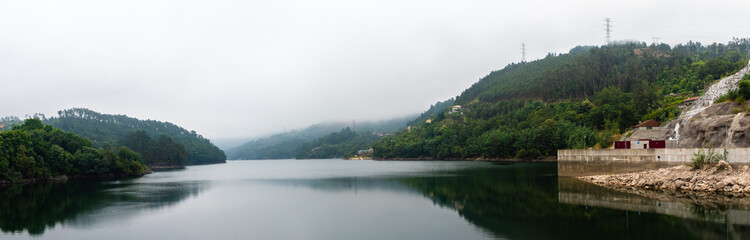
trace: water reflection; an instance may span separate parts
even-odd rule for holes
[[[405,178],[400,180],[437,204],[454,209],[469,222],[490,232],[499,238],[518,239],[672,239],[699,239],[703,237],[692,235],[687,225],[674,223],[680,222],[680,218],[656,214],[632,214],[626,211],[607,208],[594,208],[581,205],[561,204],[558,198],[558,179],[555,174],[556,169],[554,165],[540,164],[519,164],[515,165],[465,170],[453,178]]]
[[[137,214],[142,210],[162,208],[175,204],[191,196],[195,196],[207,188],[207,184],[200,182],[163,183],[140,184],[129,181],[103,182],[82,182],[75,181],[67,183],[18,185],[0,188],[0,230],[5,233],[19,233],[26,231],[31,235],[40,236],[48,229],[60,224],[85,227],[102,220],[97,214],[104,212],[109,214],[118,213],[123,217]]]
[[[325,178],[281,180],[249,180],[278,186],[293,187],[302,187],[324,192],[364,191],[383,190],[413,194],[419,194],[433,202],[437,206],[454,210],[465,220],[497,238],[516,239],[718,239],[747,237],[748,229],[736,210],[723,211],[702,206],[691,205],[682,209],[683,214],[674,214],[675,203],[608,189],[567,178],[557,178],[555,164],[513,164],[425,172],[413,175]],[[730,217],[732,221],[740,224],[723,224]],[[655,210],[659,206],[666,211]]]
[[[718,194],[695,193],[685,192],[662,192],[649,190],[611,189],[570,178],[560,178],[559,185],[559,202],[583,206],[622,210],[632,213],[655,213],[664,216],[677,217],[678,223],[684,225],[687,231],[691,233],[693,237],[701,239],[750,239],[750,206],[747,198],[733,198]]]
[[[523,164],[500,165],[470,163],[322,161],[292,162],[235,162],[224,166],[201,166],[178,172],[159,173],[135,180],[108,182],[26,185],[0,189],[0,229],[7,233],[27,232],[32,235],[54,239],[79,237],[98,239],[111,235],[136,238],[136,231],[143,238],[180,234],[184,237],[197,239],[214,237],[218,239],[248,237],[282,239],[316,238],[320,239],[341,238],[373,239],[392,238],[485,238],[490,237],[510,239],[750,239],[750,199],[709,199],[648,192],[624,192],[600,187],[568,178],[557,178],[557,164]],[[139,219],[125,224],[97,224],[121,219]],[[180,209],[157,215],[151,209]],[[186,199],[201,195],[195,200],[176,205]]]
[[[290,187],[302,187],[318,191],[335,193],[338,192],[351,192],[356,195],[358,191],[366,191],[383,190],[399,192],[412,192],[412,190],[407,186],[390,178],[368,177],[364,178],[360,177],[341,177],[339,178],[307,179],[273,180],[251,180],[248,182],[269,184],[277,186]]]

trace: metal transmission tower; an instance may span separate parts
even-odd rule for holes
[[[525,58],[526,50],[525,43],[522,43],[521,49],[522,53],[522,62],[525,62]]]
[[[606,36],[606,43],[609,45],[611,42],[611,29],[612,27],[611,22],[612,22],[610,18],[605,18]]]
[[[658,37],[652,37],[653,41],[653,44],[656,46],[661,43],[658,41],[661,39]]]

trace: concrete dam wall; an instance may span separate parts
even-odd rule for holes
[[[653,170],[661,168],[687,164],[691,159],[701,148],[666,148],[662,149],[572,149],[558,150],[558,175],[562,177],[585,176],[626,173]],[[750,164],[750,148],[728,148],[728,162],[733,165],[745,165]],[[724,148],[717,148],[713,150],[715,154],[723,154]],[[702,149],[707,152],[709,149]]]

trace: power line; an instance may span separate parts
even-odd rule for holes
[[[612,27],[611,22],[612,22],[610,18],[605,18],[606,36],[606,43],[609,45],[611,42],[611,29]]]
[[[522,62],[526,62],[525,61],[526,50],[525,43],[522,43],[521,49],[522,53]]]

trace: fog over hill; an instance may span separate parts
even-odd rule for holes
[[[378,139],[383,136],[394,133],[406,127],[407,122],[416,118],[416,115],[409,115],[409,116],[397,118],[385,121],[367,122],[328,122],[312,125],[303,129],[297,129],[265,137],[258,138],[248,141],[242,145],[224,150],[227,154],[228,159],[280,159],[295,158],[296,154],[297,148],[325,136],[346,128],[364,135],[375,135],[374,139]]]

